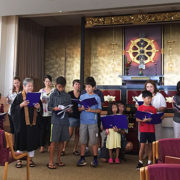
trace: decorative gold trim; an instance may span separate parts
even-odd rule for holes
[[[137,24],[135,25],[142,24],[155,23],[160,22],[164,22],[179,21],[180,19],[180,12],[168,12],[164,13],[158,13],[144,14],[140,14],[121,16],[117,16],[99,17],[87,17],[86,19],[86,23],[85,27],[87,28],[91,28],[97,26],[102,26],[119,25],[124,25]]]

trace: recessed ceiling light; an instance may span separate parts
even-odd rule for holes
[[[60,10],[57,12],[61,13],[64,11]]]

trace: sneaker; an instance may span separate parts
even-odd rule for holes
[[[96,159],[94,159],[91,163],[90,165],[93,167],[97,167],[98,165],[98,160]]]
[[[116,164],[120,164],[119,158],[116,158],[115,161]]]
[[[113,159],[111,158],[109,158],[108,162],[109,164],[113,164]]]
[[[141,167],[143,167],[143,164],[139,162],[136,168],[138,170],[140,170]]]
[[[77,166],[84,166],[88,163],[84,160],[86,159],[80,158],[77,164]]]

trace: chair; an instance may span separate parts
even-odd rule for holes
[[[145,166],[147,167],[142,167],[140,170],[140,180],[171,180],[171,179],[175,180],[179,180],[180,178],[180,165],[178,164],[152,164],[154,165]]]
[[[23,159],[21,158],[27,157],[27,180],[29,180],[29,157],[28,153],[24,153],[22,154],[16,155],[13,148],[12,137],[12,135],[2,130],[0,130],[1,132],[3,131],[5,135],[6,147],[6,148],[10,150],[12,158],[11,160],[11,157],[8,157],[5,161],[4,167],[5,165],[4,171],[4,175],[3,180],[7,180],[8,164],[14,160]],[[2,136],[2,133],[1,134]]]
[[[153,148],[152,146],[153,150],[152,148],[153,154],[153,164],[158,163],[165,163],[165,157],[166,159],[168,155],[169,156],[176,158],[180,158],[180,138],[169,138],[167,139],[162,139],[158,141],[153,142]]]

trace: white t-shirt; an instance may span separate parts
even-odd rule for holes
[[[8,104],[10,104],[9,111],[8,109],[8,114],[11,115],[11,106],[13,103],[18,93],[14,92],[12,91],[14,90],[10,90],[7,96],[8,100]],[[20,90],[19,94],[21,92]]]
[[[41,91],[38,92],[41,92],[41,98],[40,96],[41,100],[45,100],[46,101],[42,103],[43,107],[43,117],[47,117],[52,115],[52,112],[50,111],[48,111],[48,104],[51,93],[54,91],[54,88],[51,89],[50,93],[46,93],[44,89],[45,88],[39,90]]]
[[[152,99],[152,104],[151,102],[152,106],[153,106],[157,109],[161,107],[165,107],[166,108],[167,107],[166,102],[164,97],[161,93],[157,92],[156,94]],[[138,101],[143,101],[142,94],[140,94],[137,98]]]

